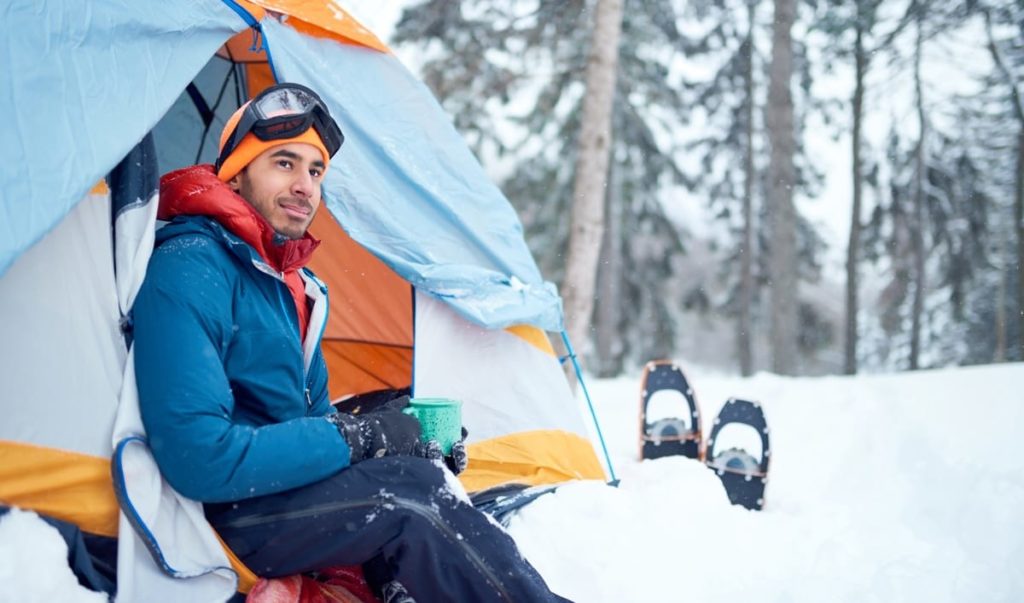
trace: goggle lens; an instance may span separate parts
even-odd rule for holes
[[[261,140],[272,140],[292,137],[302,133],[309,127],[309,121],[305,115],[297,115],[299,116],[290,117],[283,121],[277,121],[264,125],[257,124],[252,130]]]
[[[266,119],[282,115],[297,114],[303,114],[312,111],[315,106],[323,106],[318,99],[300,89],[294,88],[281,88],[271,90],[254,100],[253,107],[257,117],[261,119]]]

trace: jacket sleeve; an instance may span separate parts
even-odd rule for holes
[[[321,416],[309,416],[260,427],[233,422],[234,399],[223,365],[232,333],[233,275],[230,261],[218,244],[203,236],[185,236],[166,241],[154,254],[133,309],[135,328],[134,349],[141,415],[151,450],[163,475],[174,488],[187,497],[204,502],[232,501],[283,491],[324,479],[348,465],[350,450],[334,425]]]

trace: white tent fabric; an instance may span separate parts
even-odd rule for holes
[[[111,455],[110,429],[116,408],[126,358],[125,343],[119,327],[120,319],[113,270],[114,255],[111,237],[95,235],[110,232],[110,197],[106,190],[87,195],[49,235],[23,254],[0,281],[0,339],[2,343],[0,389],[5,404],[19,403],[16,413],[6,408],[0,426],[0,439],[22,441],[105,458]]]
[[[515,432],[551,429],[565,430],[587,438],[586,416],[575,400],[557,359],[508,331],[487,329],[470,323],[445,304],[421,292],[417,292],[415,306],[414,394],[418,397],[446,397],[463,401],[463,420],[469,432],[468,442],[484,440]]]
[[[218,540],[205,518],[201,504],[181,496],[164,481],[145,441],[139,410],[133,362],[130,354],[114,435],[118,445],[113,461],[115,469],[115,486],[121,500],[118,547],[118,602],[151,601],[158,603],[181,601],[216,602],[228,600],[237,590],[238,578]]]

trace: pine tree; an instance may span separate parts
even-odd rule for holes
[[[910,368],[976,361],[983,357],[991,358],[997,345],[991,336],[982,335],[981,322],[987,323],[990,334],[1003,308],[988,292],[1006,284],[997,277],[992,233],[999,225],[991,218],[1000,196],[992,184],[1002,169],[994,168],[993,153],[980,151],[987,145],[975,140],[979,135],[989,142],[997,139],[980,133],[994,124],[988,121],[987,93],[978,98],[954,99],[955,105],[933,97],[921,73],[925,46],[938,46],[959,29],[970,15],[971,6],[942,0],[911,0],[903,16],[881,44],[895,57],[890,67],[912,81],[916,130],[909,138],[898,135],[895,124],[889,138],[889,147],[884,167],[886,186],[865,232],[866,257],[886,267],[889,280],[879,298],[880,333],[876,333],[876,361],[885,366],[903,365]],[[909,46],[913,50],[907,55],[897,49]],[[943,110],[955,106],[955,115]]]
[[[761,290],[769,284],[767,261],[772,252],[772,240],[766,228],[774,218],[774,212],[761,201],[762,191],[767,190],[764,158],[769,149],[761,116],[769,110],[764,101],[768,60],[760,49],[770,44],[771,22],[760,17],[771,15],[758,2],[743,0],[700,0],[688,4],[691,27],[699,27],[702,33],[694,36],[688,58],[710,69],[709,77],[688,82],[688,103],[704,124],[698,136],[687,143],[687,155],[699,159],[699,168],[688,171],[687,180],[694,193],[706,198],[715,216],[730,228],[729,240],[722,242],[726,252],[721,259],[721,280],[728,287],[723,301],[711,299],[714,309],[735,320],[736,355],[741,373],[748,374],[754,370],[753,343],[757,334]],[[804,149],[803,125],[808,116],[827,108],[811,96],[812,66],[807,46],[802,39],[792,40],[793,75],[791,79],[794,194],[801,193],[813,198],[823,178]],[[814,227],[794,212],[794,268],[798,282],[818,279],[817,256],[824,244]],[[817,324],[800,321],[794,336],[798,349],[804,353],[806,344],[819,345],[823,340]],[[807,18],[807,11],[793,18]]]
[[[547,278],[563,282],[568,235],[568,217],[576,164],[590,19],[593,2],[543,2],[523,8],[522,4],[480,0],[473,2],[426,2],[406,8],[396,30],[395,41],[430,50],[421,70],[444,106],[453,114],[470,105],[489,105],[486,116],[462,111],[469,124],[457,125],[481,156],[496,158],[507,170],[500,184],[523,220],[527,240]],[[618,299],[597,298],[595,316],[600,316],[603,302],[614,305],[605,316],[620,315],[622,332],[630,334],[616,345],[610,343],[597,348],[619,357],[608,359],[613,367],[625,355],[641,361],[661,353],[671,354],[674,344],[672,277],[673,257],[683,252],[679,232],[666,218],[660,201],[663,186],[682,180],[671,153],[676,149],[659,138],[658,132],[674,131],[685,118],[684,103],[667,63],[688,44],[676,28],[676,13],[670,0],[626,0],[623,12],[622,39],[613,115],[612,162],[607,179],[617,187],[604,201],[621,205],[607,214],[622,216],[617,228],[622,257]],[[649,258],[657,250],[662,250],[668,257]],[[483,49],[470,58],[466,49]]]
[[[851,128],[851,148],[852,197],[850,230],[847,243],[844,348],[844,373],[855,374],[858,368],[858,350],[859,328],[858,324],[860,280],[859,276],[863,215],[863,203],[865,172],[863,125],[865,108],[866,77],[871,65],[871,57],[880,50],[874,35],[881,0],[856,0],[852,3],[839,0],[829,0],[827,8],[818,25],[835,44],[826,50],[837,59],[852,60],[854,67],[854,88],[850,102]]]
[[[999,277],[999,287],[1003,294],[999,296],[997,316],[1002,316],[995,325],[999,338],[995,355],[997,360],[1005,358],[1024,359],[1024,91],[1020,82],[1024,77],[1024,33],[1019,26],[1024,20],[1024,6],[1019,2],[992,6],[987,2],[978,2],[977,9],[984,18],[988,46],[996,71],[987,79],[991,89],[1001,90],[1004,98],[1002,122],[1015,122],[1016,141],[1006,146],[1014,149],[1012,192],[1013,205],[1012,222],[1015,226],[1012,235],[1016,243],[1015,263],[1011,261],[1012,254],[1003,252],[1001,266],[1016,266],[1011,274]],[[1016,281],[1016,303],[1008,304],[1004,303],[1007,276]],[[1016,329],[1015,345],[1008,346],[1006,333],[1011,328]],[[1010,34],[1005,37],[996,36],[995,26]],[[1012,323],[1007,318],[1008,313],[1012,318]],[[1012,349],[1007,355],[1007,346]],[[1006,313],[1007,305],[1012,309]]]
[[[756,38],[761,27],[757,20],[758,1],[705,0],[692,3],[689,15],[706,27],[705,33],[694,41],[691,57],[707,61],[718,61],[719,66],[707,80],[690,84],[690,105],[705,113],[707,125],[703,134],[688,144],[688,152],[700,157],[700,171],[687,176],[694,191],[707,197],[710,207],[720,219],[726,220],[738,240],[723,265],[723,278],[732,284],[724,308],[728,315],[735,316],[736,353],[741,373],[748,376],[753,373],[754,306],[757,298],[758,272],[755,266],[759,237],[755,220],[760,206],[755,198],[760,177],[755,155],[763,146],[761,131],[755,121],[756,110],[761,105],[755,92],[764,85],[758,78],[765,62],[757,51]]]

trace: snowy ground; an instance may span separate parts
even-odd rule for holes
[[[1024,601],[1024,388],[1024,364],[851,378],[788,379],[764,374],[745,380],[687,370],[703,410],[705,435],[723,402],[731,395],[761,401],[771,429],[772,466],[763,513],[730,506],[716,476],[696,462],[676,457],[638,463],[636,453],[638,380],[634,377],[593,383],[590,388],[622,486],[574,485],[536,501],[512,521],[511,533],[557,593],[581,602],[662,601],[887,601]]]
[[[730,506],[716,476],[696,462],[676,457],[638,463],[636,453],[638,377],[588,383],[621,485],[617,488],[591,483],[572,484],[536,501],[514,518],[509,530],[555,591],[578,602],[669,601],[816,601],[1024,601],[1024,442],[1017,434],[1024,426],[1024,364],[851,378],[787,379],[764,374],[746,380],[688,369],[702,408],[706,431],[722,403],[731,395],[761,401],[772,433],[772,469],[763,513]],[[97,602],[104,598],[80,590],[63,562],[62,540],[31,513],[16,512],[0,520],[0,602],[62,601]]]

